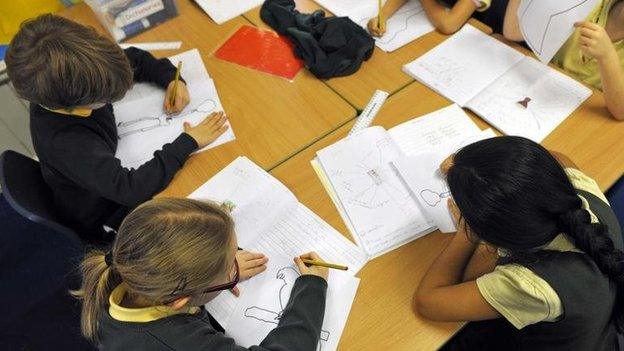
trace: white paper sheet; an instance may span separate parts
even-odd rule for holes
[[[137,82],[122,100],[113,104],[119,139],[116,156],[124,167],[131,168],[136,168],[152,158],[154,152],[161,149],[163,145],[173,141],[184,131],[183,124],[187,122],[196,125],[212,112],[223,111],[221,103],[214,83],[207,72],[197,48],[168,58],[175,66],[181,60],[183,63],[181,75],[185,80],[190,96],[190,103],[181,113],[175,116],[169,116],[164,112],[163,103],[165,94],[164,90],[151,84]],[[236,138],[231,127],[227,132],[220,136],[217,140],[200,151],[215,147]]]
[[[459,142],[469,136],[479,133],[480,129],[459,106],[453,104],[446,107],[423,116],[418,117],[391,128],[388,132],[392,138],[405,155],[410,155],[427,151],[437,151],[441,152],[440,147],[447,144],[455,142]]]
[[[250,10],[262,4],[264,0],[194,0],[217,24],[221,24]]]
[[[237,327],[227,329],[227,335],[232,336],[239,346],[248,347],[259,344],[277,325],[283,311],[289,300],[292,287],[300,274],[290,257],[275,255],[271,257],[266,271],[250,280],[247,291],[242,293],[237,306],[229,323]],[[344,272],[330,270],[324,319],[319,342],[317,350],[328,351],[336,350],[354,300],[360,280]]]
[[[522,136],[539,143],[560,124],[592,94],[591,90],[569,77],[531,58],[527,57],[521,62],[465,105],[474,111],[504,134]]]
[[[521,32],[527,44],[544,64],[551,61],[554,56],[572,34],[575,30],[574,23],[584,20],[597,5],[602,2],[598,0],[559,0],[555,1],[533,0],[522,0],[519,6],[517,14]]]
[[[384,51],[391,52],[434,30],[435,28],[428,19],[419,0],[408,0],[394,15],[387,19],[386,24],[386,33],[380,38],[374,38],[377,46]],[[317,0],[318,3],[326,8],[333,13],[339,16],[347,16],[362,27],[367,29],[367,25],[370,19],[378,16],[378,6],[376,0],[363,0],[350,1],[340,0]]]
[[[448,200],[452,197],[444,176],[440,172],[439,167],[443,160],[461,148],[478,141],[488,139],[496,136],[490,128],[465,137],[460,140],[451,140],[439,146],[436,151],[417,154],[401,158],[392,162],[392,166],[399,175],[404,184],[408,187],[413,198],[417,201],[428,218],[443,232],[456,232],[456,227],[447,205]]]
[[[235,221],[237,235],[239,246],[245,248],[252,244],[258,236],[267,231],[285,216],[295,210],[298,206],[298,202],[294,195],[282,184],[251,161],[245,157],[239,157],[188,196],[191,198],[201,200],[210,200],[219,203],[229,202],[235,206],[232,211],[232,215]]]
[[[404,72],[461,106],[465,106],[468,101],[478,94],[495,80],[506,72],[522,59],[524,55],[510,47],[487,35],[470,25],[465,25],[461,30],[426,54],[402,67]]]
[[[221,202],[228,201],[235,206],[232,213],[235,223],[239,246],[247,250],[262,252],[269,256],[280,255],[292,257],[314,250],[327,261],[340,263],[349,267],[348,274],[355,275],[364,265],[368,258],[364,252],[306,207],[298,202],[292,193],[282,184],[255,164],[245,157],[239,157],[188,197]],[[205,307],[227,330],[233,312],[240,301],[230,293],[225,291]],[[240,290],[245,291],[249,282],[239,285]]]
[[[320,163],[349,218],[347,219],[355,230],[354,236],[359,245],[370,257],[376,257],[413,240],[429,232],[432,225],[425,217],[389,165],[391,161],[404,155],[382,127],[370,127],[317,152],[319,163]]]

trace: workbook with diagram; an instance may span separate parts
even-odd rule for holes
[[[292,285],[300,274],[293,261],[293,257],[315,250],[324,260],[348,266],[348,272],[331,270],[329,274],[326,309],[319,347],[323,350],[336,350],[360,281],[354,276],[367,261],[367,256],[355,245],[296,199],[289,189],[246,157],[239,157],[191,194],[189,198],[227,204],[234,220],[238,246],[246,250],[264,253],[269,259],[267,271],[238,285],[241,293],[239,298],[225,290],[205,307],[235,341],[245,347],[259,344],[270,331],[277,326],[283,310],[288,302]]]
[[[399,125],[387,131],[380,126],[368,127],[317,152],[317,157],[312,164],[355,240],[370,258],[374,258],[420,237],[436,229],[435,223],[428,217],[394,168],[391,163],[407,156],[420,154],[429,151],[442,153],[482,133],[461,108],[455,104]]]
[[[470,25],[465,25],[461,30],[441,44],[416,60],[404,66],[403,70],[409,75],[461,106],[473,111],[504,134],[521,136],[540,142],[581,105],[592,94],[592,90],[571,78],[557,71],[487,35]]]

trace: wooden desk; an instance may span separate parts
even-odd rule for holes
[[[396,351],[419,350],[433,350],[440,346],[461,327],[462,323],[437,323],[426,320],[414,314],[412,306],[413,295],[422,277],[433,260],[445,246],[450,238],[449,234],[435,232],[390,252],[368,263],[359,274],[361,283],[338,350],[364,350],[376,351],[384,349]],[[297,197],[300,201],[342,233],[349,233],[336,209],[309,163],[317,151],[346,136],[354,122],[350,122],[271,171],[270,173],[284,183]],[[412,84],[390,97],[375,120],[375,124],[390,128],[413,117],[423,115],[448,105],[448,101],[421,85]],[[479,119],[473,118],[480,128],[487,128],[486,124]],[[420,96],[425,103],[415,103],[414,96]]]
[[[438,32],[434,31],[390,53],[387,53],[375,46],[375,51],[369,60],[364,62],[359,71],[350,76],[330,79],[325,83],[360,111],[366,106],[375,90],[379,89],[393,94],[415,80],[403,72],[401,67],[427,52],[448,37]],[[303,13],[309,13],[323,8],[312,0],[296,0],[297,10]],[[269,27],[260,19],[260,8],[256,8],[243,15],[254,24],[261,27]],[[492,33],[488,27],[475,20],[471,20],[471,23],[487,33]],[[331,13],[325,10],[329,15]]]
[[[154,51],[155,56],[164,57],[193,48],[198,48],[210,75],[215,81],[222,104],[227,112],[235,133],[237,140],[192,157],[163,194],[182,196],[191,192],[239,155],[245,155],[265,169],[270,169],[355,117],[356,111],[340,97],[306,70],[302,70],[293,82],[216,59],[211,54],[241,25],[251,24],[241,16],[218,26],[199,7],[189,0],[178,0],[179,16],[128,40],[131,42],[169,41],[182,40],[184,45],[180,51]],[[80,4],[61,12],[64,16],[82,23],[92,25],[99,31],[105,32],[86,4]]]
[[[429,321],[418,316],[413,312],[412,299],[420,280],[433,260],[447,244],[450,236],[437,231],[369,262],[360,273],[361,284],[338,350],[433,350],[439,347],[461,327],[462,323],[440,323]],[[586,173],[597,180],[604,191],[624,172],[624,155],[619,152],[607,152],[603,150],[624,150],[624,123],[619,123],[610,118],[603,106],[602,95],[598,92],[545,140],[544,146],[567,154]],[[346,136],[354,122],[350,122],[274,169],[270,172],[292,190],[299,200],[342,233],[349,232],[309,163],[317,151]],[[414,82],[388,99],[375,120],[375,124],[381,125],[387,129],[413,118],[449,105],[449,101],[419,83]],[[488,128],[487,124],[473,114],[469,113],[474,122],[482,129]]]

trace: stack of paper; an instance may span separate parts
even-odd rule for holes
[[[239,246],[247,250],[261,252],[269,256],[269,266],[266,272],[240,285],[241,297],[237,298],[228,292],[221,293],[217,298],[206,305],[207,309],[237,342],[244,346],[258,344],[277,323],[264,322],[258,312],[280,314],[284,303],[289,298],[290,290],[278,292],[284,284],[293,282],[299,274],[293,265],[292,257],[314,250],[324,259],[330,262],[338,262],[349,267],[349,272],[330,272],[326,315],[323,327],[327,333],[322,334],[323,349],[334,350],[338,343],[353,301],[359,280],[353,276],[363,267],[367,260],[365,253],[298,201],[292,193],[281,183],[245,157],[239,157],[189,196],[190,198],[215,201],[219,203],[228,202],[235,205],[232,212]],[[250,328],[241,328],[242,324]],[[236,324],[235,328],[227,327]]]
[[[359,246],[371,257],[376,257],[426,234],[436,229],[433,221],[423,210],[390,163],[410,155],[416,155],[430,150],[444,154],[453,147],[463,145],[465,140],[470,140],[480,133],[479,129],[456,104],[451,106],[404,123],[387,131],[380,127],[368,128],[319,151],[313,165],[346,224]]]
[[[547,66],[532,58],[526,56],[469,25],[465,25],[459,32],[429,52],[403,67],[405,72],[437,92],[463,107],[469,108],[505,134],[521,136],[540,142],[549,134],[592,94],[591,90],[569,77]]]
[[[136,83],[122,100],[113,104],[119,139],[116,156],[124,167],[136,168],[152,158],[155,151],[161,149],[163,145],[176,139],[184,130],[183,126],[184,122],[188,122],[192,125],[196,125],[213,112],[224,111],[214,83],[206,70],[198,50],[194,49],[168,58],[176,66],[180,60],[183,64],[180,76],[186,81],[186,85],[190,95],[190,104],[176,116],[170,116],[166,114],[163,108],[165,93],[163,89],[152,84],[144,83]],[[235,139],[234,131],[230,128],[224,134],[201,151],[214,147]]]
[[[428,19],[419,0],[408,0],[397,12],[386,21],[386,33],[380,38],[375,38],[377,46],[384,51],[391,52],[428,33],[435,29]],[[314,0],[319,4],[336,15],[348,17],[361,26],[366,29],[369,20],[378,15],[378,0]]]

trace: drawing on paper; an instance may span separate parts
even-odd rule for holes
[[[267,307],[251,306],[245,309],[244,314],[245,317],[265,323],[277,325],[282,317],[283,312],[288,303],[290,296],[290,294],[295,282],[300,275],[296,267],[288,266],[278,270],[275,278],[280,285],[276,292],[277,292],[277,298],[278,306],[274,307]],[[329,341],[330,332],[323,330],[321,332],[318,348],[317,350],[322,350],[323,342]]]
[[[337,180],[336,184],[350,195],[346,201],[348,204],[370,210],[396,205],[399,209],[404,209],[406,213],[412,213],[410,211],[412,204],[408,193],[398,184],[387,180],[384,173],[388,170],[380,168],[384,166],[381,147],[384,145],[375,145],[378,146],[368,151],[359,161],[355,163],[355,169],[349,170],[335,170],[331,172],[331,177]],[[384,143],[388,140],[382,140],[377,143]]]
[[[174,117],[182,119],[191,114],[196,112],[205,113],[213,112],[217,106],[215,101],[212,99],[207,99],[198,104],[197,107],[191,109],[182,116],[172,116],[164,114],[158,117],[142,117],[135,119],[117,123],[118,135],[118,139],[122,139],[130,135],[146,132],[157,128],[169,126]]]
[[[424,189],[420,191],[420,196],[426,205],[430,207],[437,207],[437,205],[441,203],[443,199],[450,198],[452,193],[450,191],[440,192],[434,190],[428,189]]]
[[[530,97],[525,97],[525,98],[519,101],[518,100],[518,104],[526,109],[527,109],[529,104],[532,100]]]
[[[410,8],[406,6],[396,12],[393,16],[397,16],[396,20],[402,24],[400,28],[391,32],[386,33],[383,37],[379,39],[379,42],[383,44],[388,44],[395,40],[397,36],[405,32],[409,29],[411,20],[419,18],[424,12],[424,10],[421,6]]]
[[[531,10],[533,4],[537,4],[541,1],[530,0],[524,11],[520,17],[520,22],[522,26],[522,33],[529,33],[530,29],[542,31],[541,35],[535,35],[537,36],[529,35],[525,36],[525,39],[528,45],[539,55],[541,55],[544,49],[545,42],[548,35],[551,24],[556,17],[563,15],[585,4],[591,0],[580,0],[573,4],[560,3],[567,7],[547,16],[548,18],[544,17],[542,20],[541,26],[535,25],[535,22],[525,21],[525,17],[529,14],[536,12]],[[531,23],[533,28],[524,27],[529,23]],[[533,41],[536,37],[539,41]]]

